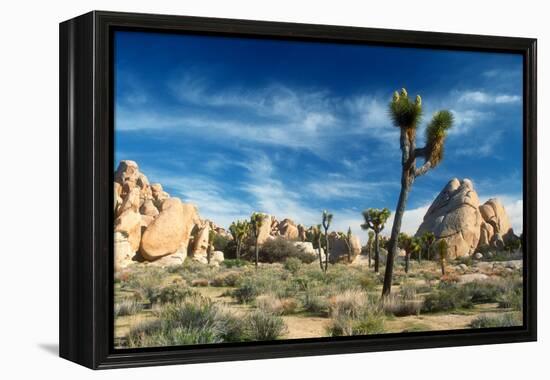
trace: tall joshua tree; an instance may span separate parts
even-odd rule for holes
[[[368,256],[368,266],[370,269],[371,265],[371,261],[372,253],[374,242],[374,231],[370,230],[368,233],[368,240],[367,244]]]
[[[409,193],[416,178],[426,173],[437,166],[443,158],[444,143],[447,130],[453,126],[453,114],[446,110],[439,111],[434,114],[426,129],[426,145],[421,148],[416,148],[416,131],[422,115],[422,104],[419,94],[414,101],[410,100],[406,90],[402,89],[400,93],[395,92],[389,106],[393,124],[400,129],[400,146],[402,154],[401,161],[402,168],[401,181],[401,190],[397,204],[391,233],[383,287],[382,296],[390,295],[392,282],[394,258],[397,253],[398,245],[398,239]],[[425,160],[422,166],[416,167],[416,158]]]
[[[322,225],[324,230],[325,244],[325,259],[324,272],[326,273],[328,269],[328,262],[330,254],[329,240],[328,231],[329,228],[333,218],[333,214],[330,213],[326,210],[323,211],[322,220]]]
[[[259,253],[259,247],[258,240],[260,232],[260,230],[263,224],[264,218],[264,214],[255,212],[251,215],[250,224],[250,225],[255,244],[255,268],[258,269]]]
[[[427,259],[430,260],[430,255],[432,248],[432,246],[435,240],[435,236],[433,232],[428,231],[423,234],[421,238],[422,240],[423,249],[425,250]]]
[[[379,259],[380,257],[379,252],[380,248],[379,241],[379,234],[384,228],[386,221],[390,217],[391,213],[388,208],[381,209],[370,208],[363,211],[362,214],[365,221],[360,227],[364,230],[371,230],[374,232],[375,258],[374,269],[376,273],[379,273]]]
[[[319,224],[315,226],[312,226],[310,230],[307,232],[307,236],[308,240],[312,242],[313,244],[317,246],[319,262],[321,270],[324,272],[324,267],[322,257],[322,244],[321,239],[322,237],[321,224]]]
[[[399,247],[405,251],[405,273],[409,272],[410,260],[411,254],[419,254],[421,250],[420,240],[418,238],[409,236],[404,233],[400,233],[398,239]]]
[[[237,222],[233,222],[229,228],[229,230],[233,238],[236,243],[236,259],[240,261],[240,254],[242,249],[242,245],[244,241],[248,235],[250,230],[250,223],[246,220],[240,221],[239,219]]]

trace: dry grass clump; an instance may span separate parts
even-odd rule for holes
[[[203,278],[198,278],[200,279],[196,279],[192,280],[191,285],[194,287],[206,287],[209,285],[209,281],[207,279]]]
[[[133,315],[139,313],[143,308],[143,304],[135,300],[131,299],[125,299],[121,301],[114,304],[114,313],[115,317]]]
[[[295,312],[297,307],[297,301],[291,298],[280,298],[273,294],[265,294],[257,297],[255,302],[257,308],[271,314],[278,315],[286,315],[291,314]]]

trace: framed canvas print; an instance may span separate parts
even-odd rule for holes
[[[536,340],[536,43],[534,39],[421,32],[95,11],[60,24],[60,356],[91,368],[108,368],[528,341]]]

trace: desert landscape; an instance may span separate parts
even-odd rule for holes
[[[388,236],[381,233],[391,212],[387,209],[368,209],[362,212],[366,223],[347,231],[332,231],[330,221],[338,216],[319,210],[319,225],[304,226],[287,217],[252,212],[249,220],[236,221],[229,226],[219,226],[214,221],[202,218],[196,205],[185,203],[167,193],[159,183],[151,183],[135,162],[127,160],[119,163],[114,182],[115,348],[127,348],[284,339],[515,326],[522,325],[523,291],[521,237],[515,235],[505,210],[498,198],[480,202],[472,181],[452,178],[433,201],[415,235],[400,234],[392,276],[391,293],[381,296],[388,257]],[[369,231],[369,240],[365,245],[350,231],[361,228]]]

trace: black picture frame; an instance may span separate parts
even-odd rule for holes
[[[394,30],[242,20],[93,11],[60,24],[60,240],[60,356],[90,368],[97,369],[316,355],[535,341],[537,336],[537,279],[536,235],[537,217],[536,116],[537,82],[536,39]],[[523,55],[523,169],[524,323],[523,327],[390,334],[361,337],[307,339],[252,343],[128,350],[114,350],[113,345],[113,295],[112,290],[113,272],[112,201],[113,155],[112,37],[114,30],[135,30],[176,33],[194,33],[262,38],[293,39],[345,43],[442,49],[517,53]]]

